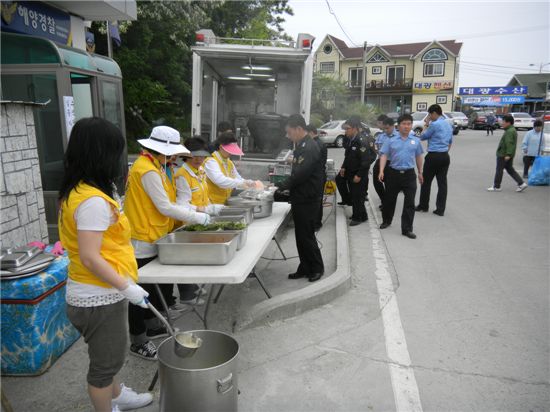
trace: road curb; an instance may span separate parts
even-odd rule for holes
[[[239,315],[234,328],[236,331],[254,327],[271,321],[289,318],[323,305],[346,293],[351,287],[351,277],[347,223],[344,208],[336,207],[336,270],[329,276],[298,290],[278,295],[254,305]]]

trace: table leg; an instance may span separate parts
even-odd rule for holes
[[[274,240],[280,252],[283,257],[284,260],[287,260],[287,258],[285,254],[282,249],[282,248],[280,244],[276,238],[275,236],[271,239]]]
[[[211,290],[208,296],[207,302],[205,308],[203,322],[205,329],[208,329],[208,323],[207,318],[210,306],[214,292],[215,285],[213,284],[211,288]]]
[[[271,293],[269,291],[266,287],[263,281],[259,275],[254,270],[250,275],[256,278],[261,287],[264,291],[268,298],[271,299],[272,297]]]
[[[215,297],[213,302],[215,303],[213,304],[217,304],[217,303],[223,290],[225,286],[226,285],[222,284],[219,289]]]

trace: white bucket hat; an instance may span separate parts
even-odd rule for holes
[[[153,128],[150,137],[146,139],[137,140],[139,144],[148,149],[153,150],[166,156],[171,156],[181,154],[190,154],[189,150],[180,143],[181,139],[180,134],[177,130],[167,126],[158,126]]]

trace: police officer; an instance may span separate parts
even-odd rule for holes
[[[289,274],[289,279],[297,279],[307,277],[311,283],[318,280],[324,275],[324,266],[321,254],[315,235],[315,223],[319,206],[321,189],[324,179],[324,172],[321,166],[321,154],[318,144],[307,135],[305,119],[300,115],[296,114],[287,118],[286,131],[288,138],[297,145],[294,153],[292,169],[290,177],[278,185],[278,192],[289,190],[290,194],[291,209],[294,222],[296,242],[300,263],[295,273]]]
[[[319,139],[317,128],[311,124],[305,127],[309,137],[310,137],[318,144],[320,151],[321,156],[321,160],[320,160],[324,178],[323,183],[321,190],[321,198],[319,210],[315,225],[315,231],[319,231],[322,227],[323,209],[324,193],[324,189],[326,182],[327,178],[326,173],[326,164],[328,156],[328,151],[326,145]]]
[[[386,140],[380,151],[380,169],[378,177],[380,181],[385,182],[386,190],[384,201],[384,207],[382,211],[383,219],[380,229],[384,229],[391,225],[399,192],[404,191],[404,202],[401,223],[402,235],[414,240],[416,236],[413,232],[413,225],[415,210],[415,197],[417,188],[414,167],[416,162],[419,183],[423,184],[422,167],[423,159],[422,155],[423,151],[420,140],[411,132],[413,120],[411,115],[403,114],[398,119],[399,136]],[[385,170],[387,160],[391,162],[390,166]]]
[[[365,203],[368,180],[369,167],[372,162],[369,149],[365,137],[360,134],[361,124],[359,117],[353,116],[345,122],[343,126],[346,136],[349,140],[349,144],[346,148],[344,161],[340,170],[339,174],[336,178],[336,184],[343,200],[338,204],[352,205],[352,214],[350,226],[355,226],[360,224],[368,219]]]
[[[434,104],[428,108],[429,118],[420,137],[422,141],[427,140],[428,144],[423,171],[424,182],[421,186],[420,201],[415,211],[427,212],[429,208],[429,203],[431,187],[434,176],[437,180],[438,190],[436,202],[436,208],[433,213],[440,216],[444,216],[447,194],[447,174],[450,163],[450,158],[448,153],[451,147],[453,138],[453,132],[452,127],[444,117],[440,105]]]
[[[378,135],[376,139],[375,146],[378,153],[383,146],[386,140],[391,139],[399,135],[399,134],[395,128],[393,119],[383,115],[384,117],[380,123],[382,123],[380,127],[382,128],[383,132]],[[374,163],[373,170],[373,185],[381,201],[380,209],[384,208],[383,207],[385,192],[385,184],[377,179],[378,177],[380,169],[379,165],[380,163],[380,154]],[[386,163],[386,168],[390,165],[388,160]]]

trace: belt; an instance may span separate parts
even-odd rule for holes
[[[407,169],[403,170],[400,170],[390,167],[391,170],[397,173],[403,174],[413,172],[414,174],[414,168]]]

